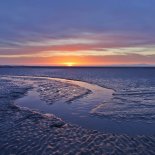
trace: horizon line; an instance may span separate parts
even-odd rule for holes
[[[155,67],[155,65],[110,65],[96,66],[95,65],[91,66],[90,65],[86,66],[79,66],[81,65],[77,66],[72,66],[58,65],[60,66],[52,65],[0,65],[0,67],[41,67],[43,68],[46,67],[44,68],[49,67],[53,68],[51,67],[55,68],[53,67],[58,68],[60,67],[61,69],[61,67],[66,68],[81,68],[79,67],[84,68],[90,67],[94,68],[92,67],[96,68],[109,67],[123,67],[121,68],[125,67],[123,68],[128,67],[139,67],[137,68],[143,67],[147,67],[145,68],[150,67]]]

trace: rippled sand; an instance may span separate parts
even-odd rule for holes
[[[88,155],[101,154],[116,154],[120,155],[129,154],[155,154],[155,136],[139,136],[131,137],[126,135],[106,134],[99,132],[91,130],[85,129],[81,127],[75,125],[67,124],[62,120],[53,115],[43,115],[39,113],[26,109],[22,109],[14,105],[14,100],[25,95],[28,90],[32,89],[32,85],[26,82],[18,80],[13,82],[5,79],[1,79],[0,82],[0,146],[0,154],[4,155],[13,154],[26,154],[35,154],[40,155],[47,154],[68,154],[72,155],[77,154],[84,154]]]

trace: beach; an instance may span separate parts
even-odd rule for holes
[[[13,77],[3,76],[0,80],[1,81],[0,86],[0,112],[0,122],[1,120],[0,129],[0,152],[5,155],[12,154],[35,154],[39,155],[48,154],[71,154],[69,155],[80,154],[116,154],[120,155],[129,154],[154,154],[155,150],[155,135],[136,135],[132,136],[124,133],[120,134],[112,133],[106,133],[95,130],[88,129],[76,124],[69,123],[55,115],[51,113],[42,113],[35,110],[18,106],[14,104],[16,100],[23,97],[27,95],[29,91],[33,90],[35,86],[29,79],[17,77]],[[49,104],[48,102],[52,99],[53,103],[61,102],[59,98],[63,100],[67,98],[66,102],[74,100],[79,97],[83,97],[82,93],[83,94],[89,95],[90,92],[86,89],[72,84],[67,84],[63,82],[51,81],[50,85],[48,81],[42,80],[38,85],[39,77],[37,82],[36,78],[34,84],[37,84],[38,91],[41,95],[42,100],[47,99],[46,103]],[[46,95],[45,91],[51,91],[55,96],[51,96],[51,99],[48,99],[48,95]],[[75,89],[75,93],[67,93],[67,89],[71,90]],[[62,94],[58,93],[59,97],[56,94],[61,91],[57,91],[60,87],[62,91],[61,90]],[[48,85],[50,89],[48,89],[47,86]]]

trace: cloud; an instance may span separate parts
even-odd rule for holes
[[[38,61],[43,57],[59,56],[63,55],[84,56],[107,56],[126,56],[130,59],[132,54],[139,54],[134,56],[143,62],[141,56],[147,57],[155,54],[155,19],[154,21],[155,8],[154,10],[155,0],[133,0],[135,1],[127,0],[119,0],[115,1],[111,0],[106,1],[74,0],[68,0],[64,1],[60,0],[44,0],[46,1],[38,0],[37,3],[34,1],[21,1],[17,0],[11,1],[2,0],[0,7],[0,57],[6,60],[8,59],[14,63],[15,58],[31,58],[38,57]]]
[[[57,53],[67,54],[65,53],[69,52],[67,53],[73,53],[74,51],[74,55],[78,55],[84,53],[88,53],[88,55],[93,55],[99,53],[97,54],[101,55],[103,51],[103,55],[107,54],[107,55],[112,53],[116,54],[117,53],[133,53],[152,54],[152,51],[153,53],[155,48],[154,46],[155,42],[154,39],[144,35],[139,35],[133,36],[129,34],[128,35],[124,34],[98,33],[82,32],[84,33],[73,34],[69,36],[66,36],[54,38],[41,38],[36,40],[14,41],[9,41],[9,40],[1,42],[0,53],[0,55],[13,55],[40,54],[40,53],[45,54],[49,52],[50,53],[54,55]]]
[[[4,58],[0,58],[0,64],[7,65],[47,65],[62,65],[66,63],[66,62],[70,62],[72,61],[76,64],[78,65],[89,66],[89,65],[94,66],[98,66],[117,65],[135,65],[144,64],[155,65],[155,55],[146,56],[137,54],[129,54],[127,55],[115,55],[97,56],[60,56],[42,57],[22,57]]]

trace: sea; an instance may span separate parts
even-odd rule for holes
[[[100,131],[115,133],[121,133],[132,135],[155,135],[155,67],[50,67],[12,66],[0,66],[0,77],[9,77],[13,76],[24,77],[32,76],[30,77],[40,77],[57,79],[61,80],[62,79],[64,83],[66,82],[70,82],[81,87],[87,87],[93,90],[85,95],[80,96],[80,98],[76,98],[72,101],[68,103],[63,98],[59,104],[59,101],[54,104],[50,104],[46,103],[46,100],[39,99],[39,95],[32,90],[23,98],[17,100],[16,104],[20,106],[26,107],[31,109],[35,109],[44,113],[50,113],[55,115],[61,118],[65,121],[72,124],[79,125],[83,127]],[[67,90],[71,93],[72,93],[72,90]],[[63,99],[65,102],[63,103]]]

